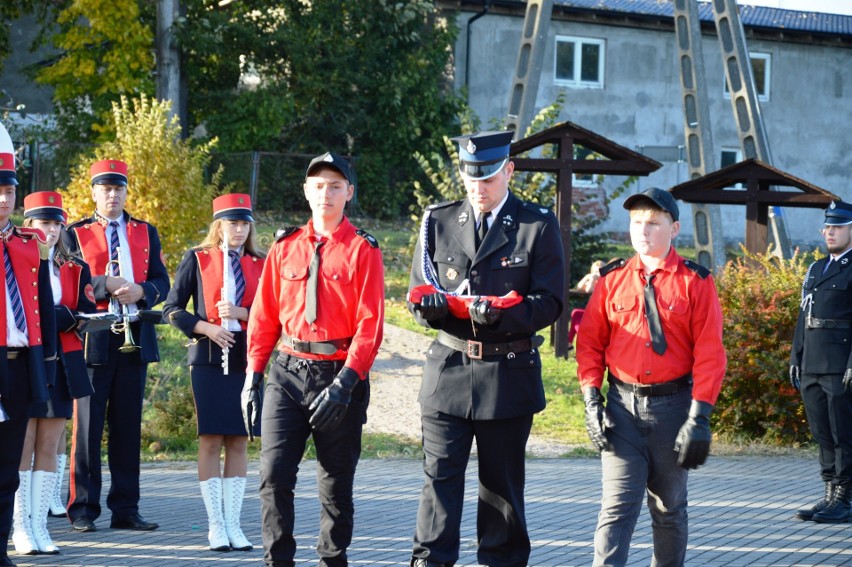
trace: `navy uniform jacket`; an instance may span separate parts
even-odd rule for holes
[[[823,276],[822,272],[829,257],[823,258],[811,265],[803,285],[802,295],[804,299],[811,297],[810,306],[805,304],[800,310],[795,330],[791,354],[790,364],[801,368],[802,373],[815,374],[843,374],[847,368],[852,368],[852,250],[833,263]],[[807,315],[818,320],[807,326]]]
[[[170,279],[162,258],[161,245],[156,227],[123,212],[128,228],[128,239],[130,243],[134,272],[144,271],[144,278],[135,278],[144,291],[143,297],[137,304],[138,309],[150,309],[165,300],[170,288]],[[108,250],[102,227],[94,227],[100,223],[97,218],[91,217],[71,224],[62,234],[63,242],[67,250],[73,255],[82,257],[89,265],[92,271],[92,282],[95,298],[101,311],[105,310],[105,303],[110,298],[106,288],[106,271],[102,268],[108,260]],[[134,339],[140,347],[140,362],[145,363],[160,361],[154,323],[146,321],[133,322],[131,326]],[[85,357],[89,367],[107,364],[109,356],[110,329],[85,334]],[[138,255],[134,246],[138,244],[130,232],[142,230],[147,233],[147,242],[142,256]],[[82,246],[80,242],[97,242],[99,248],[97,253]],[[83,231],[99,232],[97,239],[83,238]]]
[[[552,324],[562,312],[565,267],[559,227],[556,217],[549,209],[519,199],[510,193],[479,249],[475,250],[475,214],[468,200],[433,205],[428,209],[431,214],[426,243],[428,254],[442,288],[452,291],[467,277],[470,282],[470,294],[502,296],[513,290],[524,298],[523,302],[505,310],[497,324],[490,327],[477,326],[475,336],[471,320],[448,315],[442,320],[427,322],[415,310],[414,315],[422,325],[440,329],[458,338],[493,343],[503,343],[529,338],[537,331]],[[541,411],[546,405],[541,377],[541,361],[538,349],[506,355],[487,356],[480,360],[472,360],[466,355],[436,341],[429,348],[419,399],[423,405],[451,415],[484,420],[516,417]],[[421,243],[419,239],[413,261],[409,289],[423,284]]]

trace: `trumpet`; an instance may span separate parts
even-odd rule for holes
[[[129,353],[140,349],[140,347],[134,342],[130,326],[131,319],[128,307],[119,303],[115,297],[111,297],[109,304],[109,311],[119,319],[110,326],[111,332],[117,334],[124,333],[125,339],[124,343],[119,347],[119,351],[123,353]],[[116,253],[119,260],[111,260],[106,263],[105,276],[110,276],[111,269],[112,265],[117,265],[119,277],[126,280],[125,275],[125,270],[121,261],[121,251],[120,247],[116,247]]]
[[[221,300],[227,300],[229,290],[233,288],[232,275],[230,265],[230,261],[228,243],[228,234],[222,229],[222,243],[221,247],[223,255],[223,283],[221,291]],[[222,350],[222,360],[221,365],[223,369],[223,375],[228,375],[229,371],[229,347],[225,346]],[[225,318],[221,318],[221,325],[227,330],[229,320]]]

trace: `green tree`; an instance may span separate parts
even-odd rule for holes
[[[391,0],[313,0],[244,0],[219,8],[214,0],[191,3],[178,35],[186,56],[192,119],[221,140],[226,151],[271,150],[312,155],[328,149],[356,157],[360,205],[373,214],[396,216],[411,199],[411,180],[419,174],[414,152],[429,153],[440,147],[441,135],[450,130],[459,107],[459,98],[452,93],[447,75],[456,28],[440,16],[433,2],[424,0],[395,1]]]
[[[130,102],[125,96],[112,106],[110,128],[116,132],[115,140],[100,145],[93,156],[83,156],[72,170],[72,178],[67,188],[64,203],[70,218],[75,220],[92,214],[90,174],[91,162],[102,159],[121,159],[128,164],[128,211],[136,217],[154,223],[159,230],[166,265],[173,274],[185,250],[190,246],[199,243],[204,235],[204,224],[198,220],[210,218],[212,199],[219,193],[218,184],[222,172],[214,173],[212,183],[205,183],[204,172],[210,160],[209,154],[216,141],[195,147],[179,137],[180,128],[177,117],[169,118],[170,103],[151,100],[143,96]]]

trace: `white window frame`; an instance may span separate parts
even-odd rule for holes
[[[758,101],[767,103],[770,99],[771,73],[771,66],[772,58],[770,53],[756,52],[749,53],[750,62],[753,66],[753,60],[761,60],[765,62],[765,73],[764,80],[762,85],[756,84]],[[723,75],[723,93],[725,99],[730,99],[730,93],[728,85],[727,76]],[[760,91],[762,86],[763,92],[761,95]]]
[[[737,147],[722,147],[720,151],[720,169],[724,167],[729,167],[726,165],[722,166],[722,154],[734,154],[734,162],[729,165],[733,165],[742,161],[742,150]],[[736,183],[731,188],[739,190],[746,189],[742,183]]]
[[[599,174],[572,174],[572,187],[597,187],[599,184],[597,180],[599,178]],[[589,155],[595,154],[594,151],[584,147],[575,145],[574,148],[575,159],[580,158],[585,158]]]
[[[605,67],[606,41],[602,39],[595,39],[582,37],[557,35],[555,38],[554,49],[554,84],[556,85],[577,88],[585,88],[604,89]],[[582,47],[584,44],[595,45],[599,47],[598,77],[598,81],[583,81],[580,77],[582,66]],[[570,79],[557,77],[557,62],[559,43],[574,43],[574,67],[575,77]]]

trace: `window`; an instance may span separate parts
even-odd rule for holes
[[[750,57],[756,90],[759,101],[764,102],[769,101],[771,69],[771,55],[764,53],[751,53]],[[724,94],[725,98],[730,98],[730,93],[726,77],[724,83]]]
[[[720,169],[739,163],[742,159],[742,154],[740,148],[722,148],[720,158]],[[732,186],[733,189],[745,189],[742,183],[738,183]]]
[[[605,42],[601,40],[563,36],[557,36],[555,52],[555,84],[575,87],[598,88],[603,88],[605,49]]]
[[[572,186],[577,187],[589,187],[598,186],[594,174],[573,174]],[[598,159],[598,154],[582,146],[574,145],[574,159]]]

